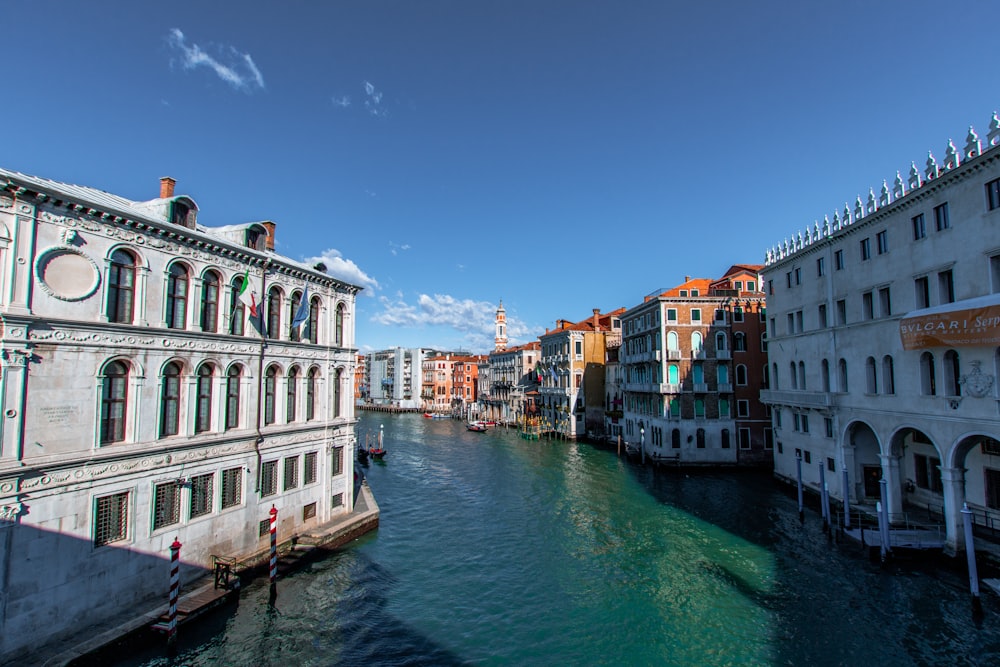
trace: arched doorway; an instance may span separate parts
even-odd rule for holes
[[[860,482],[855,485],[858,499],[863,502],[867,500],[874,501],[879,499],[881,494],[880,483],[883,474],[880,443],[873,429],[864,422],[855,422],[850,424],[846,430],[845,461],[848,447],[853,453],[853,466],[848,463],[848,469],[854,479]]]

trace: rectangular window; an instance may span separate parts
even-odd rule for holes
[[[803,451],[803,461],[807,464],[811,463],[811,454],[808,450],[804,450],[806,451]]]
[[[917,309],[927,308],[930,306],[929,295],[929,279],[925,276],[914,279],[915,295],[915,304]]]
[[[934,208],[935,225],[936,231],[942,231],[950,227],[950,221],[948,204],[944,203]]]
[[[316,514],[316,502],[307,504],[303,508],[303,521],[306,521],[310,519],[315,518]]]
[[[832,458],[828,457],[827,460],[827,470],[830,472],[835,472],[836,470],[835,464],[835,460]]]
[[[834,260],[835,270],[844,270],[844,261],[843,250],[841,249],[834,252]]]
[[[714,318],[716,322],[725,322],[725,309],[715,309],[715,316]]]
[[[840,300],[836,301],[837,318],[837,324],[842,326],[847,324],[847,308],[845,298]]]
[[[690,312],[690,317],[692,323],[701,321],[701,310],[696,308],[692,308]]]
[[[677,308],[667,308],[667,322],[677,322]]]
[[[737,416],[741,418],[745,418],[749,417],[749,399],[737,399]]]
[[[679,292],[679,296],[682,297],[687,297],[688,295],[688,290],[680,290]]]
[[[926,236],[926,228],[924,216],[923,214],[919,214],[911,219],[912,224],[913,238],[915,241],[924,239]]]
[[[800,285],[801,283],[801,269],[797,267],[794,270],[794,279],[795,285]]]
[[[157,530],[178,523],[180,519],[180,484],[175,481],[171,481],[154,485],[154,509],[152,530]]]
[[[888,252],[887,233],[886,229],[876,233],[876,246],[877,254],[881,255]]]
[[[773,415],[774,425],[775,427],[780,429],[782,426],[782,419],[781,417],[782,413],[780,409],[774,409]]]
[[[224,509],[242,504],[242,495],[243,467],[229,468],[222,471],[221,507]]]
[[[789,272],[786,272],[786,287],[791,288],[792,286],[792,274],[789,270]]]
[[[269,461],[263,463],[261,469],[260,492],[262,497],[273,495],[277,493],[277,460]]]
[[[734,322],[744,322],[744,312],[742,306],[735,306],[733,312],[733,316]]]
[[[750,449],[751,447],[750,429],[745,427],[738,428],[739,449]]]
[[[306,485],[311,484],[316,482],[318,478],[317,466],[318,462],[318,457],[317,452],[310,452],[305,454],[304,459],[304,484]]]
[[[333,448],[332,459],[332,476],[337,476],[343,473],[343,468],[344,464],[343,457],[344,446],[338,446]]]
[[[793,413],[793,431],[801,431],[801,415],[798,413]]]
[[[992,211],[1000,207],[1000,179],[995,179],[985,184],[988,210]]]
[[[955,301],[954,281],[952,270],[947,270],[938,273],[939,293],[939,303],[951,303]]]
[[[795,333],[794,317],[794,313],[788,313],[786,317],[787,317],[787,334],[791,335]]]
[[[765,449],[773,449],[774,443],[773,429],[769,427],[765,427],[764,432],[764,443]]]
[[[577,359],[582,359],[583,351],[583,344],[581,340],[576,340],[578,341],[574,341],[575,353]]]
[[[818,307],[818,313],[819,327],[824,328],[828,327],[828,321],[827,308],[826,304],[820,304]]]
[[[880,310],[879,315],[884,318],[891,316],[891,308],[890,287],[884,287],[879,289],[879,302]]]
[[[743,291],[743,281],[734,281],[734,289],[738,291]]]
[[[699,295],[699,289],[691,289],[690,293],[691,297],[698,297]]]
[[[874,319],[874,305],[872,292],[864,292],[862,295],[862,320],[870,320]]]
[[[98,547],[107,544],[127,539],[129,491],[96,498],[95,506],[94,529],[94,546]]]
[[[807,414],[803,414],[801,419],[802,431],[804,433],[809,433],[809,423]]]
[[[190,518],[194,518],[208,514],[212,511],[213,491],[214,473],[209,473],[192,477],[191,482],[190,511]]]
[[[768,280],[768,286],[767,290],[769,295],[774,295],[773,282],[773,280]]]
[[[863,262],[871,258],[870,247],[870,238],[865,238],[860,241],[860,257]]]
[[[829,438],[833,438],[833,419],[829,417],[825,417],[824,419],[825,437]]]
[[[821,277],[825,275],[825,257],[820,257],[816,259],[817,272],[817,276]]]
[[[259,522],[258,527],[259,537],[263,538],[264,537],[269,535],[269,529],[270,519],[264,519]]]
[[[804,316],[803,311],[799,310],[801,311],[796,311],[795,315],[796,319],[796,328],[800,333],[804,331]]]
[[[284,459],[284,490],[287,491],[298,487],[299,475],[299,459],[297,455],[293,457],[288,457]]]
[[[987,507],[991,509],[1000,509],[1000,470],[991,468],[984,468],[985,484],[985,498]]]
[[[343,493],[337,493],[332,496],[331,501],[331,507],[334,508],[343,507]]]
[[[746,290],[750,292],[752,292],[756,291],[756,282],[754,281],[747,281],[746,286]]]

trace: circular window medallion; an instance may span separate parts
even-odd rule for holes
[[[84,299],[94,293],[99,285],[100,275],[98,268],[91,259],[75,248],[62,247],[51,249],[40,254],[36,263],[36,275],[43,289],[53,296],[62,300],[73,301]]]

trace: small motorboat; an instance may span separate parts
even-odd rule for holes
[[[469,431],[480,432],[485,432],[487,429],[486,425],[480,422],[471,422],[467,424],[467,428]]]

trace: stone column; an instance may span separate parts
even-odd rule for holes
[[[24,411],[26,395],[27,371],[27,363],[31,355],[29,349],[7,348],[0,351],[0,372],[3,378],[0,396],[0,460],[21,460],[23,452],[24,426]]]
[[[943,490],[943,509],[946,531],[946,540],[945,549],[946,553],[953,554],[964,549],[963,521],[961,512],[965,496],[965,482],[964,478],[966,470],[962,468],[946,468],[942,466],[941,471]]]
[[[890,455],[885,455],[880,457],[882,461],[883,472],[888,482],[887,494],[889,507],[890,518],[901,516],[903,512],[902,505],[901,480],[900,473],[900,460],[898,456]]]

